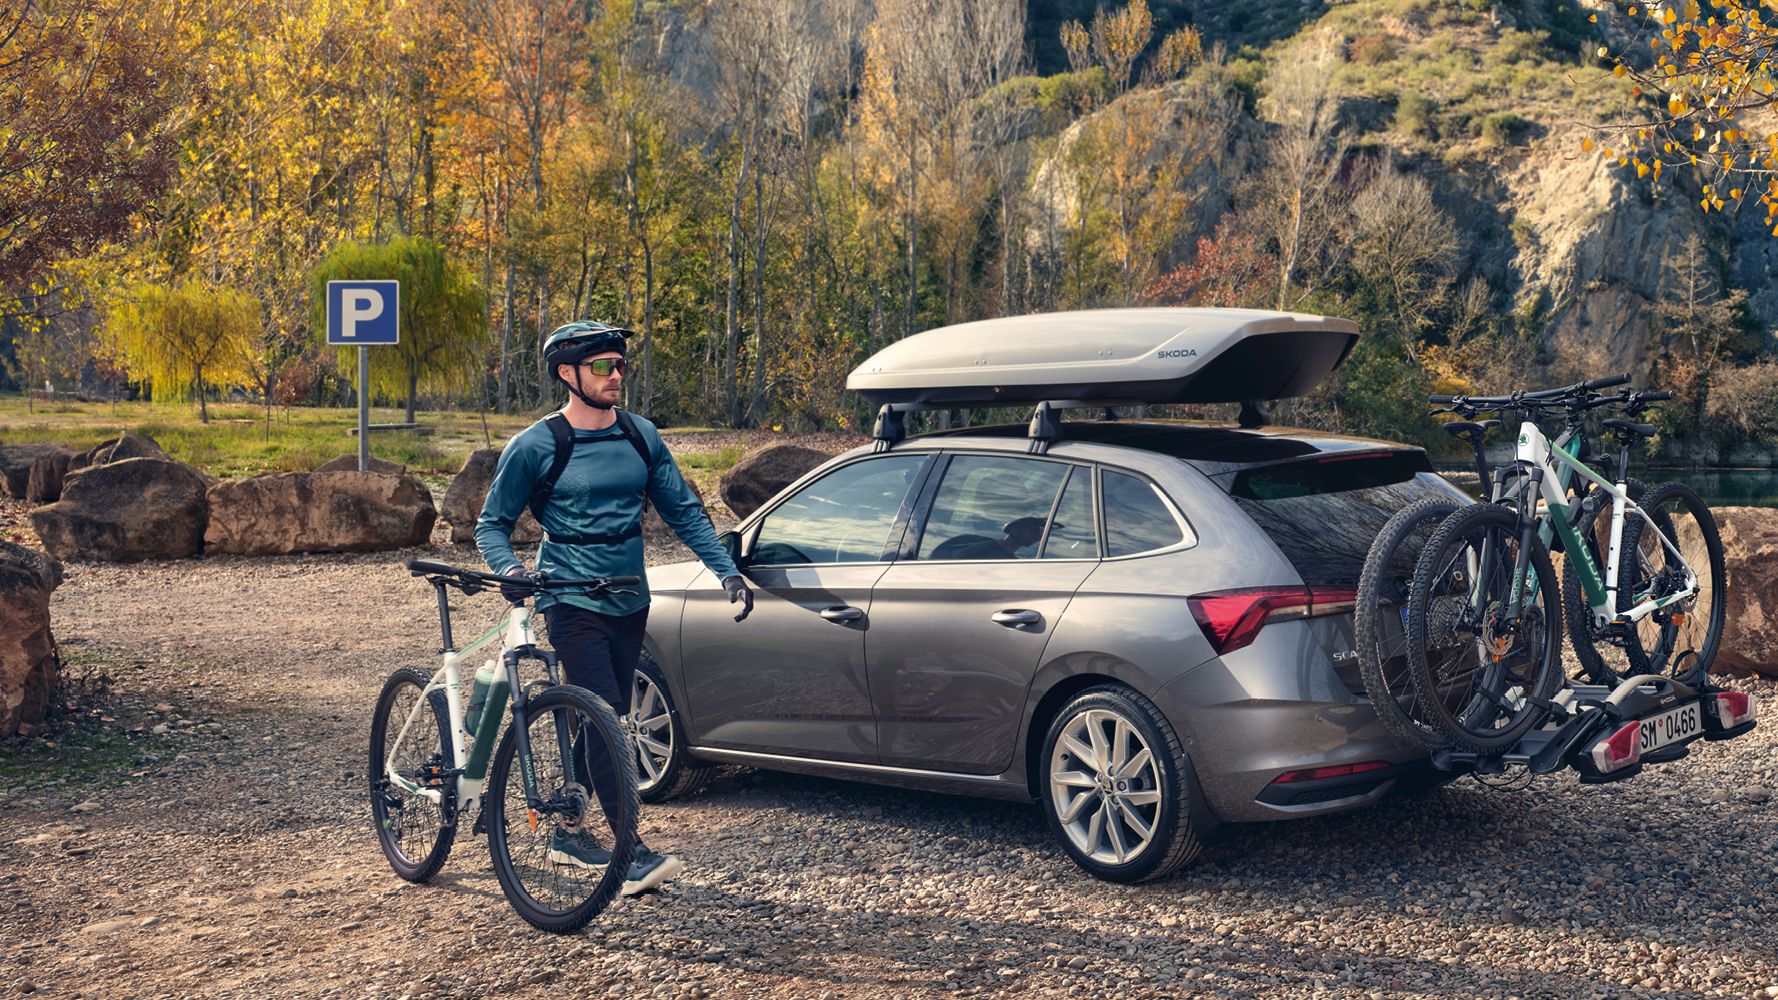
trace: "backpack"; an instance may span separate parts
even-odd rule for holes
[[[545,420],[554,440],[554,450],[551,463],[544,475],[535,485],[526,506],[540,522],[558,481],[571,460],[574,445],[573,436],[574,430],[563,413],[559,411],[549,415]],[[615,409],[616,427],[643,459],[650,479],[657,464],[630,414],[621,409]],[[641,535],[640,521],[623,532],[592,535],[547,535],[551,541],[575,545],[616,544]]]

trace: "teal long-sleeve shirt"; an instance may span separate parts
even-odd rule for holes
[[[535,567],[555,577],[573,579],[626,575],[643,577],[635,595],[616,594],[598,598],[581,595],[539,595],[535,603],[541,610],[559,600],[604,614],[623,615],[642,610],[650,603],[645,572],[645,543],[640,535],[612,544],[574,545],[552,540],[552,536],[617,535],[640,523],[645,495],[676,534],[720,580],[738,572],[652,422],[632,414],[636,428],[652,457],[653,472],[616,425],[601,431],[574,430],[574,450],[540,519],[546,536],[539,546]],[[547,473],[555,452],[554,436],[541,419],[512,438],[503,450],[475,529],[477,548],[493,572],[503,574],[522,565],[509,538],[538,481]]]

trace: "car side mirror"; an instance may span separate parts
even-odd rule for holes
[[[738,569],[743,568],[747,561],[744,540],[739,532],[732,530],[722,532],[717,539]]]

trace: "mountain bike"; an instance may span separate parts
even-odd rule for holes
[[[507,900],[525,921],[542,930],[564,934],[581,928],[608,905],[623,884],[635,850],[639,804],[634,752],[610,705],[587,689],[560,683],[556,653],[537,647],[527,600],[512,601],[505,618],[459,651],[454,645],[447,589],[470,595],[503,587],[525,593],[620,593],[640,578],[552,579],[540,574],[506,577],[412,559],[405,565],[414,576],[425,576],[435,589],[442,637],[442,666],[432,675],[408,666],[394,671],[384,683],[373,714],[369,754],[370,804],[380,846],[396,874],[411,882],[427,882],[444,866],[462,817],[475,814],[473,832],[486,834],[494,869]],[[590,837],[602,843],[594,864],[571,861],[555,847],[563,836]],[[462,667],[477,651],[500,649],[468,680]],[[520,665],[541,662],[544,676],[525,682]],[[603,790],[594,778],[601,773],[612,776]]]
[[[1701,497],[1680,483],[1653,487],[1638,501],[1630,498],[1628,466],[1632,444],[1655,433],[1653,426],[1615,418],[1603,422],[1620,443],[1615,484],[1551,441],[1531,419],[1520,424],[1516,462],[1497,475],[1492,500],[1459,509],[1438,526],[1417,563],[1407,605],[1408,675],[1428,719],[1455,746],[1477,754],[1502,753],[1558,706],[1549,700],[1560,680],[1560,608],[1556,606],[1554,570],[1540,528],[1551,525],[1584,593],[1589,635],[1620,637],[1639,670],[1702,687],[1722,632],[1723,555],[1716,525]],[[1605,565],[1601,568],[1594,545],[1581,538],[1561,473],[1564,468],[1611,499]],[[1633,416],[1672,394],[1626,391],[1607,399]],[[1563,390],[1537,395],[1538,404],[1555,400]],[[1698,567],[1688,560],[1681,545],[1691,546]]]
[[[1355,637],[1363,683],[1381,723],[1404,745],[1434,749],[1444,744],[1443,731],[1429,721],[1407,672],[1406,602],[1415,567],[1427,540],[1445,518],[1464,505],[1460,500],[1431,497],[1413,503],[1393,515],[1374,539],[1359,577]],[[1489,470],[1484,451],[1485,438],[1503,423],[1499,419],[1475,420],[1484,413],[1519,412],[1532,419],[1560,411],[1566,422],[1553,447],[1585,462],[1593,457],[1585,414],[1602,406],[1620,405],[1619,397],[1599,395],[1598,390],[1626,384],[1630,376],[1620,374],[1558,389],[1498,396],[1431,396],[1431,402],[1443,405],[1428,415],[1454,414],[1465,419],[1441,424],[1446,433],[1469,444],[1480,489],[1493,500],[1502,480]],[[1596,503],[1589,485],[1566,466],[1559,468],[1557,481],[1564,492],[1578,486],[1580,494],[1571,508],[1577,530],[1592,537]],[[1571,635],[1580,665],[1580,679],[1604,682],[1609,671],[1587,634]],[[1552,521],[1541,522],[1538,534],[1545,545],[1560,545]],[[1570,566],[1563,582],[1564,599],[1581,593]],[[1628,484],[1631,498],[1641,498],[1644,486],[1633,478]]]

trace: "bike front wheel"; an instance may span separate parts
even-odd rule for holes
[[[556,684],[530,699],[506,731],[493,762],[485,801],[491,859],[506,898],[523,919],[541,930],[565,934],[582,928],[611,902],[624,882],[635,851],[639,800],[634,751],[609,704],[587,689]]]
[[[1545,704],[1560,680],[1561,599],[1549,553],[1533,532],[1526,558],[1526,579],[1514,580],[1522,543],[1518,513],[1498,504],[1477,504],[1459,510],[1444,521],[1428,541],[1418,563],[1408,602],[1408,673],[1429,722],[1441,730],[1451,746],[1488,756],[1506,752],[1548,712]]]
[[[1717,523],[1701,496],[1681,483],[1668,483],[1653,488],[1640,502],[1649,519],[1632,515],[1626,519],[1621,550],[1620,607],[1631,608],[1647,600],[1668,601],[1632,625],[1633,637],[1625,646],[1634,673],[1664,675],[1694,686],[1705,682],[1719,646],[1725,621],[1725,557]],[[1685,589],[1687,565],[1696,579],[1698,591],[1687,598],[1672,598]]]
[[[401,668],[388,677],[379,696],[372,721],[368,768],[371,812],[381,848],[394,871],[405,880],[425,883],[443,866],[454,839],[455,778],[447,776],[455,761],[446,700],[443,691],[426,691],[432,680],[416,668]]]
[[[1430,723],[1408,675],[1406,607],[1415,567],[1429,537],[1460,505],[1456,500],[1429,496],[1398,510],[1378,533],[1369,550],[1359,578],[1354,631],[1362,682],[1381,724],[1404,746],[1428,750],[1443,745],[1442,731]]]

